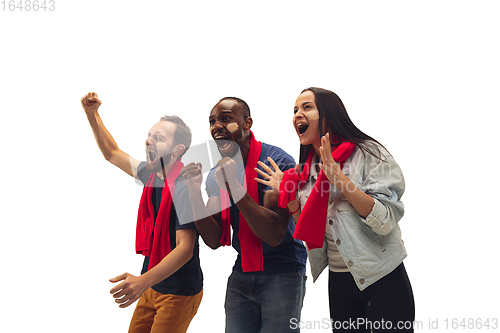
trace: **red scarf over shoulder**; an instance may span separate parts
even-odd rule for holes
[[[160,207],[155,221],[154,207],[152,201],[152,197],[155,181],[156,173],[152,173],[144,187],[140,202],[137,221],[136,236],[136,253],[151,257],[150,258],[148,270],[154,267],[166,256],[170,253],[171,249],[169,230],[169,226],[173,199],[173,194],[175,190],[175,181],[178,177],[184,165],[179,159],[172,166],[167,175],[162,192]]]
[[[301,240],[307,243],[308,249],[321,248],[323,245],[326,227],[326,221],[330,188],[330,182],[321,169],[313,189],[302,210],[295,229],[294,238]],[[311,146],[307,160],[301,173],[298,175],[295,169],[290,169],[285,171],[280,185],[279,207],[286,208],[289,202],[296,199],[297,190],[304,186],[309,177],[314,151]],[[334,148],[332,155],[333,159],[343,168],[345,162],[351,155],[355,149],[356,145],[350,142],[344,142]]]
[[[239,226],[238,237],[240,241],[242,268],[244,272],[263,271],[263,258],[262,241],[253,233],[241,211],[239,214]],[[254,169],[261,154],[261,142],[255,140],[253,132],[251,132],[249,151],[245,167],[245,172],[244,187],[247,192],[254,201],[259,204],[258,184],[255,180],[257,173]],[[221,208],[226,208],[221,211],[222,236],[220,242],[224,246],[231,245],[231,217],[230,212],[229,197],[226,191],[220,189]]]

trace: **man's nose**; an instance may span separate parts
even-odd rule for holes
[[[225,127],[224,126],[219,120],[214,120],[216,121],[212,124],[211,128],[214,130],[217,130]]]

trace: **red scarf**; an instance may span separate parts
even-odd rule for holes
[[[243,272],[263,271],[263,258],[262,241],[253,233],[241,211],[239,214],[239,226],[238,237],[240,241],[242,266]],[[259,204],[259,199],[258,184],[255,180],[257,173],[254,169],[261,154],[261,142],[255,140],[253,132],[251,132],[250,143],[248,155],[245,168],[245,172],[244,187],[252,199]],[[229,197],[226,191],[220,188],[221,208],[228,207],[221,211],[222,236],[220,242],[224,246],[231,245],[231,232],[230,228],[231,224]]]
[[[330,184],[329,180],[321,169],[313,189],[302,210],[294,232],[294,238],[301,240],[307,243],[309,249],[322,248],[325,234]],[[296,199],[297,190],[303,187],[309,177],[312,160],[315,151],[311,148],[307,160],[301,173],[298,175],[295,169],[290,169],[284,172],[284,175],[280,185],[279,207],[286,208],[289,202]],[[344,142],[334,148],[332,155],[333,159],[343,168],[345,162],[351,155],[355,149],[356,145],[350,142]]]
[[[175,181],[178,177],[184,165],[180,160],[177,160],[170,169],[165,182],[162,192],[160,207],[155,222],[154,209],[152,197],[156,175],[154,172],[150,175],[144,188],[140,202],[137,221],[136,236],[136,253],[146,256],[150,256],[150,258],[148,270],[157,265],[166,256],[170,253],[171,249],[169,230],[170,219],[173,199],[173,194],[175,190]]]

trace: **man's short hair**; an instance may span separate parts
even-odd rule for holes
[[[168,121],[176,124],[176,131],[174,135],[174,144],[182,144],[186,147],[183,153],[179,155],[179,159],[184,155],[189,148],[192,140],[192,134],[190,129],[184,122],[181,118],[175,115],[170,116],[166,116],[161,117],[159,121]]]
[[[247,103],[243,100],[239,98],[235,97],[223,97],[219,102],[223,101],[224,100],[230,100],[228,99],[236,100],[241,107],[242,107],[243,113],[245,119],[249,117],[250,117],[250,109]]]

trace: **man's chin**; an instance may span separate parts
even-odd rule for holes
[[[219,140],[224,142],[221,144],[218,143],[217,146],[218,150],[222,157],[229,157],[233,158],[239,150],[239,147],[235,142],[227,140]],[[227,144],[228,146],[225,145]]]
[[[172,156],[173,155],[169,154],[168,155],[161,157],[160,157],[153,161],[147,161],[145,167],[147,171],[151,173],[155,173],[161,171],[170,161]]]
[[[161,170],[161,166],[159,162],[157,161],[153,161],[155,162],[146,162],[146,167],[145,165],[146,170],[150,173],[155,173],[160,171]]]

